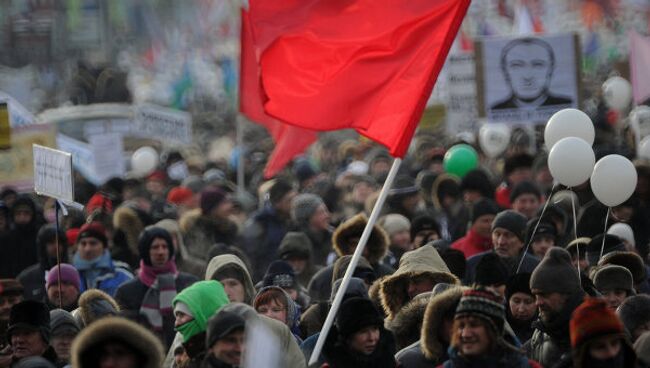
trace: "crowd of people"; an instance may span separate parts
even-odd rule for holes
[[[83,212],[70,208],[64,217],[51,199],[5,187],[0,194],[0,367],[306,367],[393,160],[382,147],[358,141],[332,141],[300,159],[272,180],[256,181],[250,167],[245,188],[238,188],[228,164],[188,165],[188,176],[168,175],[167,167],[185,160],[178,151],[146,177],[115,178],[96,188],[77,177],[77,200],[85,205]],[[482,160],[480,166],[460,178],[444,172],[442,162],[447,146],[433,136],[418,134],[394,182],[356,266],[315,367],[650,367],[650,286],[648,279],[650,228],[650,162],[635,161],[639,181],[633,197],[610,210],[595,199],[588,182],[569,189],[553,184],[545,154],[511,146],[500,160]]]

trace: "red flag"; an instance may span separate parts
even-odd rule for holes
[[[251,0],[249,15],[256,47],[261,51],[260,59],[262,86],[266,99],[264,108],[267,113],[285,122],[313,130],[331,130],[354,128],[361,134],[388,147],[393,156],[402,157],[407,149],[443,63],[469,5],[470,0],[356,0]]]
[[[240,95],[240,111],[253,121],[265,127],[271,135],[275,143],[275,147],[267,163],[264,173],[265,178],[272,177],[289,163],[293,158],[302,153],[317,139],[317,132],[283,123],[265,113],[263,107],[258,65],[246,12],[242,12],[241,50]]]

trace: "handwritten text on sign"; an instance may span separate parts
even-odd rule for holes
[[[157,139],[168,142],[174,142],[182,144],[190,144],[192,140],[191,123],[191,116],[186,112],[154,106],[138,106],[135,111],[135,128],[132,133],[138,136]]]
[[[72,157],[70,153],[57,150],[34,144],[33,146],[34,166],[34,188],[36,193],[49,196],[55,198],[70,201],[74,200],[74,195],[72,169]]]

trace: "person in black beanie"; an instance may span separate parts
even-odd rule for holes
[[[528,181],[532,180],[532,166],[534,158],[531,155],[524,153],[511,156],[507,158],[504,163],[503,176],[504,180],[500,186],[496,189],[495,198],[498,205],[503,208],[510,208],[511,204],[509,199],[512,188],[520,182],[528,180]]]
[[[214,315],[208,322],[206,337],[206,346],[208,351],[200,367],[209,368],[221,368],[240,367],[245,346],[244,334],[246,322],[244,318],[233,312],[223,310]]]
[[[512,207],[512,209],[524,215],[528,219],[533,218],[539,209],[542,203],[542,193],[534,183],[527,181],[522,181],[514,186],[509,197]]]
[[[502,262],[501,258],[494,253],[489,253],[481,258],[476,267],[475,284],[488,288],[498,293],[501,297],[505,297],[506,283],[509,277],[506,265]]]
[[[526,244],[530,244],[528,251],[540,259],[542,259],[548,250],[556,245],[557,235],[556,227],[551,223],[544,220],[540,221],[537,217],[529,220],[527,225],[526,234]]]
[[[410,231],[414,249],[418,248],[430,242],[441,238],[440,231],[440,226],[434,217],[426,214],[416,216],[411,223]]]
[[[12,360],[12,365],[24,358],[35,356],[40,356],[46,359],[53,364],[60,366],[56,353],[49,343],[51,334],[50,323],[50,314],[48,308],[44,303],[35,301],[23,301],[13,306],[10,313],[10,319],[7,333],[7,337],[10,342],[13,351]]]
[[[506,302],[507,300],[506,316],[507,320],[513,331],[521,343],[524,343],[530,339],[534,330],[531,323],[537,319],[537,309],[535,303],[535,298],[532,293],[529,286],[531,273],[518,273],[509,278],[506,284]]]
[[[291,182],[285,179],[280,178],[275,180],[269,191],[263,207],[251,214],[243,232],[242,246],[253,263],[251,268],[254,280],[259,280],[263,275],[262,273],[274,259],[277,251],[290,226],[291,214],[291,203],[297,193]]]
[[[461,180],[460,187],[463,196],[463,200],[467,203],[472,204],[483,198],[493,200],[495,189],[487,173],[481,169],[473,169],[466,174]]]
[[[342,303],[335,322],[328,335],[322,351],[326,362],[322,367],[361,368],[366,367],[391,368],[396,367],[394,355],[396,350],[393,335],[384,328],[384,322],[379,312],[370,300],[365,298],[354,297],[346,300]]]
[[[306,295],[306,291],[301,288],[297,281],[294,271],[290,264],[285,261],[277,260],[270,264],[262,280],[261,287],[276,286],[282,288],[291,298],[294,302],[298,303],[301,307],[306,308],[309,304],[309,297]]]
[[[495,217],[491,227],[491,233],[493,249],[470,257],[467,262],[467,270],[465,278],[466,283],[471,283],[475,281],[475,277],[476,267],[482,257],[489,253],[494,253],[500,257],[508,269],[508,275],[511,276],[518,272],[532,272],[539,262],[539,259],[524,251],[524,246],[526,222],[526,218],[522,215],[512,210],[506,210],[501,212]]]

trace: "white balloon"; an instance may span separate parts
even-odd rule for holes
[[[632,195],[635,190],[637,182],[637,173],[633,164],[626,158],[620,155],[612,154],[604,157],[598,161],[594,167],[593,173],[591,177],[591,187],[594,194],[599,201],[609,207],[614,207],[624,202]]]
[[[595,136],[595,129],[593,124],[588,115],[581,111],[576,109],[568,108],[559,111],[552,115],[546,125],[544,132],[544,138],[547,149],[551,149],[553,145],[563,138],[570,137],[577,137],[587,142],[590,146],[593,144]]]
[[[488,157],[493,158],[497,156],[507,148],[510,140],[511,130],[508,125],[500,123],[486,123],[479,129],[479,143],[482,150]]]
[[[582,184],[587,181],[592,173],[595,162],[595,156],[591,145],[579,138],[575,137],[566,137],[557,142],[550,151],[548,159],[548,164],[552,177],[562,184],[571,187]]]
[[[152,172],[156,168],[158,164],[158,155],[157,151],[153,148],[148,146],[143,146],[136,150],[133,154],[131,158],[131,163],[132,169],[135,173],[140,175],[145,176]]]
[[[616,76],[608,79],[602,84],[603,97],[608,106],[617,110],[622,110],[628,107],[632,98],[632,88],[630,83],[626,79]]]
[[[650,160],[650,136],[647,136],[641,141],[639,145],[637,154],[639,158],[642,158]]]

